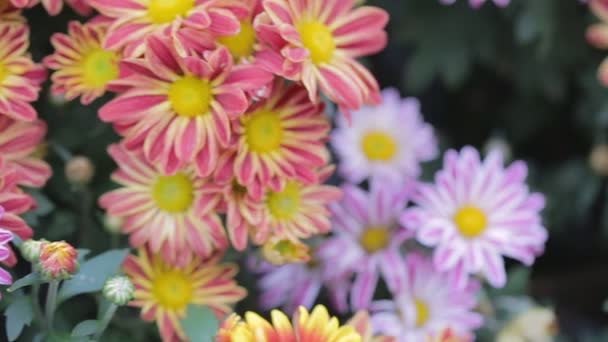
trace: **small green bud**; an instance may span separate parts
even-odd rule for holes
[[[30,239],[23,242],[20,247],[21,254],[24,259],[31,263],[37,262],[39,260],[41,248],[42,244],[49,241],[44,239],[38,240],[34,240]]]
[[[106,299],[115,304],[120,306],[125,305],[132,300],[135,291],[135,287],[131,281],[127,276],[120,275],[109,278],[106,282],[103,289],[103,294]]]

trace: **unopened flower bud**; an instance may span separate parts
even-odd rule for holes
[[[78,271],[78,251],[71,245],[64,241],[59,241],[57,242],[43,242],[40,251],[39,263],[40,271],[45,279],[58,280],[70,279],[69,278]]]
[[[285,239],[284,240],[272,238],[262,246],[262,254],[265,259],[271,263],[277,265],[281,265],[289,263],[301,263],[308,262],[310,259],[309,247],[305,244],[298,241],[293,241]]]
[[[49,242],[43,239],[39,240],[34,240],[30,239],[23,242],[20,247],[21,254],[23,258],[29,262],[37,262],[39,259],[42,244]]]
[[[608,144],[602,144],[594,147],[591,152],[589,159],[589,163],[592,170],[597,174],[601,176],[608,176]]]
[[[133,299],[135,288],[129,277],[121,275],[109,278],[106,282],[103,288],[103,294],[106,299],[115,304],[120,306],[125,305]]]
[[[84,185],[90,183],[95,173],[95,168],[93,164],[89,158],[84,156],[75,156],[66,163],[65,170],[65,175],[67,179],[71,184],[78,185]]]
[[[124,222],[123,218],[116,216],[108,214],[105,214],[103,220],[103,224],[106,230],[107,231],[113,234],[118,234],[121,232]]]

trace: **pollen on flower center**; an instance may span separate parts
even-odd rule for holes
[[[163,270],[152,279],[152,292],[154,297],[162,308],[174,310],[181,310],[187,307],[190,303],[193,297],[194,289],[192,282],[184,273],[177,269],[171,270]]]
[[[454,221],[459,231],[464,237],[469,238],[473,238],[478,236],[482,234],[485,230],[487,226],[487,218],[484,212],[477,207],[469,206],[465,206],[456,212],[454,217]]]
[[[430,310],[428,306],[424,301],[416,299],[415,301],[416,317],[416,326],[419,327],[423,326],[429,319],[430,317]]]
[[[319,22],[311,21],[302,23],[298,26],[298,30],[301,36],[302,43],[310,52],[310,56],[314,64],[320,64],[330,62],[335,52],[336,46],[333,34],[330,28]]]
[[[89,53],[84,57],[82,62],[83,78],[83,82],[88,85],[94,87],[102,87],[119,76],[118,62],[119,58],[116,53],[110,51],[106,51],[102,49],[95,49]]]
[[[222,45],[226,46],[233,56],[237,59],[247,57],[252,55],[254,51],[254,47],[256,40],[256,36],[255,31],[251,22],[249,21],[242,21],[240,27],[240,32],[234,35],[230,36],[219,37],[218,40]]]
[[[250,116],[245,124],[245,134],[248,145],[252,151],[260,153],[266,153],[271,152],[277,149],[281,146],[283,135],[283,130],[280,117],[276,113],[269,111],[263,110],[254,113]]]
[[[149,0],[148,11],[149,18],[155,23],[160,24],[171,22],[179,16],[185,17],[192,8],[194,8],[196,0]]]
[[[398,145],[394,137],[386,133],[377,131],[373,131],[364,135],[361,144],[362,151],[368,159],[372,161],[389,161],[393,159],[397,153]]]
[[[272,192],[268,195],[267,202],[270,211],[273,216],[278,219],[291,219],[298,211],[300,203],[300,186],[294,182],[288,182],[282,192]]]
[[[189,117],[194,117],[208,113],[213,98],[212,95],[212,88],[209,81],[191,76],[186,76],[172,83],[169,90],[168,97],[171,104],[176,113],[182,116]]]
[[[165,211],[175,213],[183,212],[190,208],[194,199],[194,190],[193,185],[189,177],[184,174],[179,173],[172,176],[160,176],[153,187],[153,198],[159,208]]]
[[[389,231],[386,227],[382,226],[373,226],[364,230],[361,235],[359,239],[361,245],[365,251],[371,254],[383,249],[389,244],[390,240],[390,235]]]

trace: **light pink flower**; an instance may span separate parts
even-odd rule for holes
[[[50,15],[56,15],[60,13],[63,8],[64,0],[11,0],[11,2],[15,7],[20,8],[29,8],[33,7],[38,4],[41,3]],[[65,3],[71,7],[79,14],[84,16],[88,16],[92,13],[92,9],[89,5],[87,0],[65,0]]]
[[[469,274],[479,274],[485,277],[493,287],[503,287],[506,282],[506,276],[503,255],[530,265],[534,262],[535,257],[543,252],[548,233],[541,223],[540,211],[544,206],[544,198],[541,194],[529,192],[528,186],[524,182],[527,175],[526,163],[516,161],[505,169],[502,156],[497,150],[492,151],[485,160],[481,160],[478,151],[470,147],[466,147],[459,152],[451,150],[444,155],[444,169],[437,173],[434,184],[421,184],[413,198],[415,206],[405,211],[400,220],[404,225],[416,231],[418,241],[426,246],[434,247],[434,263],[440,271],[454,270],[459,276],[460,282],[463,286]]]
[[[464,287],[460,288],[455,283],[455,275],[453,271],[441,273],[435,269],[431,260],[418,253],[412,253],[407,256],[404,268],[394,269],[394,273],[402,273],[405,280],[400,288],[393,292],[393,300],[385,300],[377,301],[372,304],[372,325],[376,331],[388,336],[395,336],[398,342],[423,342],[433,335],[443,333],[446,326],[451,326],[455,335],[464,335],[481,326],[483,316],[473,311],[477,303],[476,297],[480,285],[474,280],[466,280]]]
[[[469,2],[470,6],[476,9],[481,7],[487,0],[469,0]],[[492,0],[494,4],[500,7],[505,7],[509,4],[511,0]],[[440,0],[441,3],[450,5],[456,2],[456,0]]]
[[[0,227],[0,261],[4,261],[8,259],[11,255],[11,250],[8,244],[13,238],[13,234],[9,231]],[[12,284],[12,275],[8,272],[2,268],[0,268],[0,285],[8,285]],[[5,212],[4,208],[0,205],[0,219],[2,218]]]

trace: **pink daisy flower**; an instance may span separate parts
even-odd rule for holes
[[[38,4],[41,3],[50,15],[56,15],[60,13],[63,8],[64,0],[10,0],[13,5],[18,8],[29,8],[33,7]],[[89,5],[87,0],[65,0],[65,3],[71,7],[79,14],[83,16],[87,16],[92,13],[92,9]]]
[[[438,153],[437,141],[431,126],[423,121],[418,100],[414,98],[402,99],[396,89],[390,88],[382,91],[383,102],[379,105],[372,107],[364,107],[360,110],[353,112],[350,122],[343,117],[337,117],[337,128],[332,132],[331,143],[340,160],[338,171],[347,180],[354,183],[359,183],[370,177],[381,177],[396,183],[405,181],[410,178],[416,178],[421,172],[420,163],[434,159]]]
[[[435,269],[431,260],[417,253],[409,253],[406,259],[404,268],[392,269],[403,274],[404,281],[401,288],[394,292],[392,300],[383,300],[374,302],[372,306],[372,324],[375,330],[385,335],[396,337],[398,342],[417,342],[426,341],[431,336],[442,333],[447,325],[454,327],[453,332],[457,335],[467,334],[482,325],[482,316],[473,311],[477,304],[476,295],[480,288],[478,283],[468,279],[463,288],[456,287],[454,271],[440,273]]]
[[[547,237],[547,232],[541,221],[540,212],[544,206],[544,197],[537,193],[530,193],[525,181],[527,170],[526,164],[518,160],[505,169],[501,153],[496,150],[492,151],[485,160],[481,160],[478,151],[470,147],[466,147],[459,152],[451,150],[444,155],[444,169],[437,173],[434,184],[422,184],[413,198],[414,207],[406,210],[401,219],[404,225],[415,230],[418,241],[426,246],[434,247],[434,262],[439,271],[453,270],[459,275],[460,285],[464,285],[469,274],[482,274],[493,287],[505,286],[506,278],[503,256],[510,257],[531,266],[536,256],[542,253]]]
[[[469,0],[469,2],[470,6],[476,9],[481,7],[487,0]],[[492,2],[496,5],[500,7],[505,7],[509,4],[511,0],[492,0]],[[456,0],[440,0],[441,3],[444,4],[450,5],[456,2]]]
[[[19,215],[23,214],[34,207],[35,203],[32,198],[17,187],[19,178],[16,168],[8,166],[6,161],[0,157],[0,206],[5,211],[0,218],[0,228],[8,231],[12,234],[16,235],[23,240],[27,240],[33,236],[33,231]],[[14,251],[9,246],[9,252],[8,257],[3,260],[4,263],[12,267],[17,261]]]
[[[233,65],[233,60],[227,49],[223,47],[207,52],[201,57],[195,56],[179,57],[170,39],[158,36],[148,38],[146,59],[133,59],[121,62],[129,74],[114,83],[130,89],[100,108],[99,114],[102,120],[113,123],[120,134],[125,137],[125,145],[130,149],[143,149],[146,158],[162,165],[166,173],[172,173],[188,164],[195,164],[200,175],[207,176],[213,171],[218,159],[220,148],[228,146],[232,132],[230,121],[244,113],[250,104],[245,92],[261,87],[270,82],[272,75],[251,65]]]
[[[162,0],[89,0],[90,5],[106,16],[114,19],[104,43],[104,47],[111,50],[124,50],[126,56],[142,56],[146,50],[145,43],[146,37],[156,33],[173,36],[176,40],[178,50],[182,53],[191,49],[181,43],[196,42],[195,36],[198,36],[199,44],[206,46],[214,46],[213,36],[225,36],[239,33],[240,27],[240,19],[247,16],[248,10],[245,4],[237,0],[176,0],[172,1]]]
[[[254,196],[261,197],[266,186],[277,192],[283,189],[288,179],[295,180],[308,184],[317,182],[315,169],[329,163],[329,153],[324,145],[331,129],[325,114],[323,105],[311,103],[304,88],[296,84],[288,85],[281,81],[277,81],[267,99],[257,102],[250,107],[247,112],[234,122],[234,133],[236,141],[237,154],[234,163],[235,174],[239,183],[249,186]]]
[[[318,253],[323,262],[331,266],[327,268],[327,277],[337,276],[342,277],[355,273],[355,279],[350,289],[350,299],[353,311],[368,308],[375,292],[380,276],[385,280],[390,289],[398,288],[403,281],[395,270],[404,267],[400,251],[401,244],[412,236],[411,232],[400,226],[398,219],[404,208],[411,193],[412,186],[396,187],[392,183],[377,181],[372,181],[369,193],[353,185],[344,185],[342,189],[344,194],[342,201],[331,206],[333,229],[334,235],[320,245]]]
[[[172,175],[165,174],[156,166],[148,162],[140,152],[130,152],[120,145],[111,145],[108,152],[120,167],[112,176],[112,179],[123,187],[105,194],[99,200],[100,206],[106,209],[110,215],[124,219],[123,231],[130,235],[130,243],[137,248],[147,245],[152,252],[161,254],[167,263],[182,265],[187,263],[195,256],[205,258],[217,250],[224,250],[228,244],[219,216],[213,211],[219,199],[215,195],[204,193],[203,189],[208,185],[207,181],[197,176],[192,168],[183,169]]]
[[[263,4],[265,11],[256,18],[254,26],[260,41],[268,47],[257,55],[258,62],[273,72],[288,79],[302,82],[308,91],[313,103],[319,101],[318,88],[331,100],[337,103],[345,112],[358,109],[364,104],[377,103],[380,97],[378,85],[372,74],[356,61],[356,58],[378,52],[386,46],[387,35],[384,29],[388,21],[388,14],[381,9],[367,6],[353,8],[353,0],[312,0],[300,1],[276,0],[264,0]]]
[[[0,115],[5,115],[17,120],[28,121],[32,121],[36,119],[37,113],[30,103],[37,100],[40,89],[40,84],[46,79],[46,72],[42,66],[34,63],[27,51],[29,44],[29,30],[26,24],[0,24]]]
[[[13,238],[13,234],[9,231],[0,227],[0,261],[4,261],[10,258],[11,254],[11,249],[9,243]],[[0,268],[0,285],[8,285],[12,284],[12,275],[8,272],[2,268]],[[0,206],[0,220],[1,220],[5,212],[4,208]]]
[[[17,182],[21,185],[29,187],[42,187],[51,175],[52,171],[49,165],[41,159],[34,156],[37,148],[44,138],[47,131],[47,127],[45,122],[40,120],[29,122],[16,121],[7,117],[0,116],[0,153],[9,167],[15,168],[18,179]]]
[[[263,11],[262,0],[240,0],[247,7],[247,13],[240,21],[240,30],[235,34],[218,36],[217,41],[218,43],[227,47],[234,57],[235,61],[250,61],[255,59],[255,53],[259,46],[257,36],[253,26],[253,21],[255,17]]]

